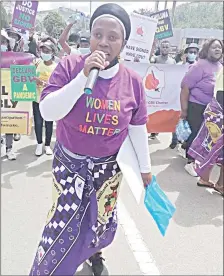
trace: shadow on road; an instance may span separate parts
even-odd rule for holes
[[[154,166],[158,165],[162,165],[169,164],[167,168],[159,173],[158,172],[157,179],[159,184],[165,192],[178,192],[179,194],[177,199],[175,203],[176,207],[176,212],[173,218],[175,222],[181,226],[186,227],[192,227],[198,225],[209,225],[211,224],[217,227],[221,227],[223,223],[222,219],[217,217],[223,215],[223,200],[221,196],[215,192],[211,189],[202,188],[197,186],[197,179],[187,174],[187,173],[184,169],[184,165],[187,164],[185,160],[177,155],[176,151],[168,148],[164,150],[159,150],[151,154],[152,163]]]
[[[10,161],[6,160],[2,162],[1,163],[2,167],[1,174],[1,184],[2,188],[11,189],[12,189],[10,178],[12,177],[25,172],[27,177],[36,177],[42,174],[47,172],[48,174],[43,175],[43,177],[51,177],[51,168],[52,162],[51,158],[40,163],[35,164],[35,162],[39,159],[37,158],[42,158],[45,156],[37,157],[34,154],[36,145],[31,145],[26,147],[22,148],[17,151],[17,160],[15,161]],[[32,186],[32,181],[31,184]],[[17,183],[20,184],[22,183]]]

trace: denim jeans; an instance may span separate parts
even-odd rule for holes
[[[171,143],[173,144],[177,144],[178,142],[177,136],[175,132],[173,133],[172,134],[172,142]]]
[[[38,145],[43,143],[42,139],[43,131],[43,121],[44,121],[41,115],[39,107],[39,103],[35,102],[33,102],[33,114],[34,118],[35,132]],[[53,130],[53,122],[49,121],[45,121],[45,146],[50,146]]]
[[[13,143],[13,134],[6,134],[5,136],[6,150],[8,150],[12,149]]]

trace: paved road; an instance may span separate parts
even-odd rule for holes
[[[143,205],[137,206],[134,198],[128,187],[122,187],[119,208],[120,223],[116,238],[113,244],[105,250],[106,264],[110,275],[223,275],[223,200],[221,196],[208,189],[196,187],[196,180],[183,171],[184,160],[177,156],[177,151],[168,149],[170,134],[161,134],[157,140],[149,142],[153,167],[153,171],[157,176],[159,183],[170,199],[176,206],[177,210],[168,230],[166,237],[162,237]],[[1,233],[2,249],[2,268],[1,275],[28,275],[38,242],[41,235],[47,212],[51,204],[51,157],[43,156],[39,158],[34,157],[35,145],[35,138],[31,137],[25,137],[15,144],[18,154],[18,161],[11,162],[3,159],[2,166],[2,201],[1,205],[2,219]],[[88,268],[84,266],[78,270],[77,275],[91,275]],[[217,169],[214,173],[214,178],[217,174]]]

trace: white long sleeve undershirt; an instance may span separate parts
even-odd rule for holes
[[[78,100],[84,93],[84,89],[87,79],[82,70],[72,81],[53,93],[48,94],[40,103],[39,108],[40,106],[40,111],[42,116],[45,121],[57,121],[62,119],[63,118],[71,111],[75,104]]]
[[[146,124],[144,125],[129,125],[128,129],[129,135],[130,138],[136,153],[140,169],[141,173],[147,173],[151,172],[151,162],[149,150],[148,139],[148,135],[147,131]]]

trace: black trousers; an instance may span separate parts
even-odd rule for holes
[[[39,107],[39,103],[35,102],[33,102],[33,113],[34,119],[35,131],[37,142],[38,144],[42,144],[43,126],[43,121],[44,121],[41,115]],[[53,130],[53,122],[47,121],[45,121],[45,132],[46,130],[45,137],[45,146],[50,146]]]
[[[206,106],[206,105],[197,104],[197,103],[190,102],[189,101],[188,106],[187,120],[191,129],[191,134],[186,142],[186,154],[189,149],[193,141],[196,137],[200,129],[201,125],[203,122],[204,118],[203,114],[205,110]],[[195,161],[187,154],[188,161],[190,162]]]

